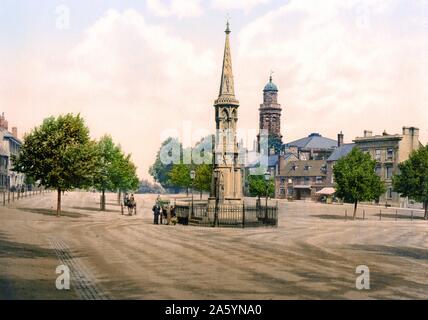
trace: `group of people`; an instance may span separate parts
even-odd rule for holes
[[[171,205],[167,204],[163,205],[161,201],[159,196],[155,204],[152,209],[154,217],[154,224],[158,225],[160,219],[160,224],[163,224],[165,219],[167,225],[173,224],[174,226],[177,222],[177,218],[175,212],[175,207]]]

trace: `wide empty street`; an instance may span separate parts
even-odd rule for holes
[[[352,209],[349,205],[332,205],[298,202],[280,202],[279,226],[275,228],[240,229],[153,225],[151,208],[157,195],[137,195],[138,214],[134,216],[121,215],[115,194],[107,194],[107,212],[99,212],[99,193],[70,192],[63,195],[63,212],[61,217],[55,217],[56,192],[25,198],[0,207],[0,299],[386,299],[428,299],[428,222],[421,219],[422,211],[414,211],[412,221],[410,211],[360,206],[356,221],[349,220]],[[57,267],[64,264],[72,270],[71,290],[58,290],[55,285]],[[356,268],[363,265],[370,269],[370,290],[356,289]]]

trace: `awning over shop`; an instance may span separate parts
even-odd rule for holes
[[[336,192],[335,188],[329,187],[327,187],[322,189],[319,191],[315,193],[318,195],[332,195]]]
[[[295,189],[311,189],[311,186],[309,185],[296,185],[292,187]]]

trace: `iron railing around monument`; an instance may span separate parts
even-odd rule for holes
[[[278,226],[278,206],[249,205],[244,204],[242,205],[217,205],[219,206],[198,203],[193,205],[193,209],[191,204],[176,204],[175,211],[179,223],[206,227],[230,227],[243,228],[247,227]]]

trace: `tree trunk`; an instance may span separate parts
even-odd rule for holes
[[[201,188],[200,193],[200,200],[202,200],[202,198],[203,192]]]
[[[101,203],[101,211],[105,211],[106,207],[105,200],[105,190],[102,190]]]
[[[118,204],[121,204],[121,190],[119,190],[118,195]]]
[[[189,187],[187,187],[186,190],[186,195],[188,198],[189,194]]]
[[[57,193],[57,214],[58,218],[60,216],[61,208],[61,190],[62,189],[58,188]]]
[[[427,220],[428,220],[428,201],[425,201],[425,205],[424,208],[425,206],[425,210],[424,219]]]
[[[357,207],[358,201],[355,201],[354,205],[353,220],[355,220],[357,211]]]

